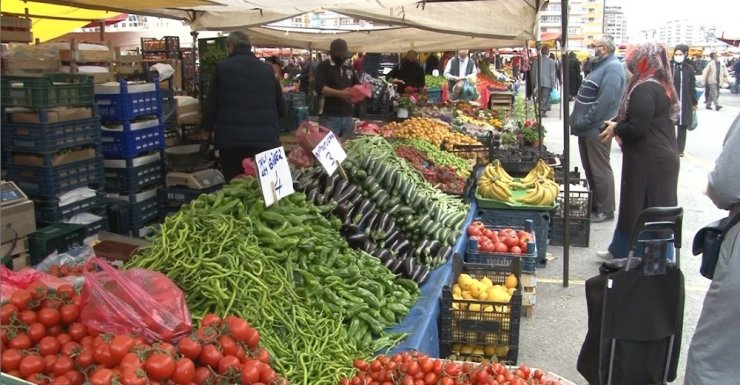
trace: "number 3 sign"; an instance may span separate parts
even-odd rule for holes
[[[348,157],[333,133],[334,132],[329,132],[319,144],[312,151],[314,155],[325,169],[328,175],[332,175],[343,161]]]

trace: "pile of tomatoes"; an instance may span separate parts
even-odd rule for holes
[[[540,370],[532,370],[524,364],[510,370],[498,363],[481,364],[456,362],[440,359],[434,359],[417,352],[405,352],[390,356],[379,355],[370,362],[355,360],[354,365],[358,372],[356,376],[350,379],[342,379],[340,385],[390,385],[394,384],[405,385],[559,385],[558,381],[544,379],[544,373]]]
[[[499,253],[522,254],[527,254],[528,250],[528,244],[534,241],[533,235],[523,230],[515,230],[508,228],[498,230],[492,229],[487,229],[483,223],[479,221],[474,221],[468,226],[467,231],[470,241],[477,241],[477,251],[485,253]]]
[[[87,265],[83,264],[76,265],[62,264],[54,264],[49,267],[49,273],[47,274],[60,278],[71,276],[82,276],[86,268],[90,272],[94,269],[94,265],[90,264]]]
[[[17,290],[1,308],[1,346],[0,369],[5,373],[41,385],[81,385],[86,382],[92,385],[215,385],[219,384],[278,385],[286,383],[272,369],[268,352],[259,348],[260,337],[258,331],[250,326],[246,320],[231,316],[222,319],[210,313],[203,318],[201,327],[190,336],[182,338],[174,344],[163,341],[146,342],[141,336],[100,334],[80,322],[79,297],[71,285],[63,285],[52,291],[41,283],[34,283],[26,289]]]

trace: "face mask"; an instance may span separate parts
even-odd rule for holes
[[[588,48],[590,49],[587,49],[588,55],[591,57],[598,57],[597,54],[597,50],[592,48]]]
[[[679,64],[680,64],[684,61],[685,57],[686,56],[674,56],[674,61]]]
[[[332,55],[331,54],[331,59],[337,64],[342,64],[345,60],[345,58],[343,57]]]

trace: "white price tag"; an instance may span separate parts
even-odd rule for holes
[[[312,152],[319,161],[329,175],[333,174],[339,166],[347,157],[346,153],[341,146],[338,140],[332,132],[329,132],[319,144],[314,148]]]
[[[266,206],[268,207],[294,192],[291,173],[284,148],[281,146],[270,150],[259,153],[255,157],[260,184]]]

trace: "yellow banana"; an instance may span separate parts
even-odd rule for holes
[[[509,182],[513,182],[514,180],[502,166],[499,161],[495,165],[495,166],[497,173],[504,181]]]
[[[534,192],[527,195],[519,199],[520,202],[523,203],[532,205],[536,204],[540,201],[542,200],[542,195],[543,197],[544,192],[542,188],[539,183],[535,185]]]
[[[543,194],[542,198],[538,203],[538,205],[545,206],[551,205],[553,201],[554,195],[553,197],[552,190],[548,187],[543,185],[541,188],[543,189]]]
[[[506,183],[505,184],[502,180],[498,180],[494,182],[494,185],[497,186],[506,194],[507,198],[511,197],[512,195],[512,193]]]
[[[491,185],[491,190],[492,194],[491,198],[498,200],[504,201],[508,201],[509,200],[509,196],[503,188],[495,183]]]

